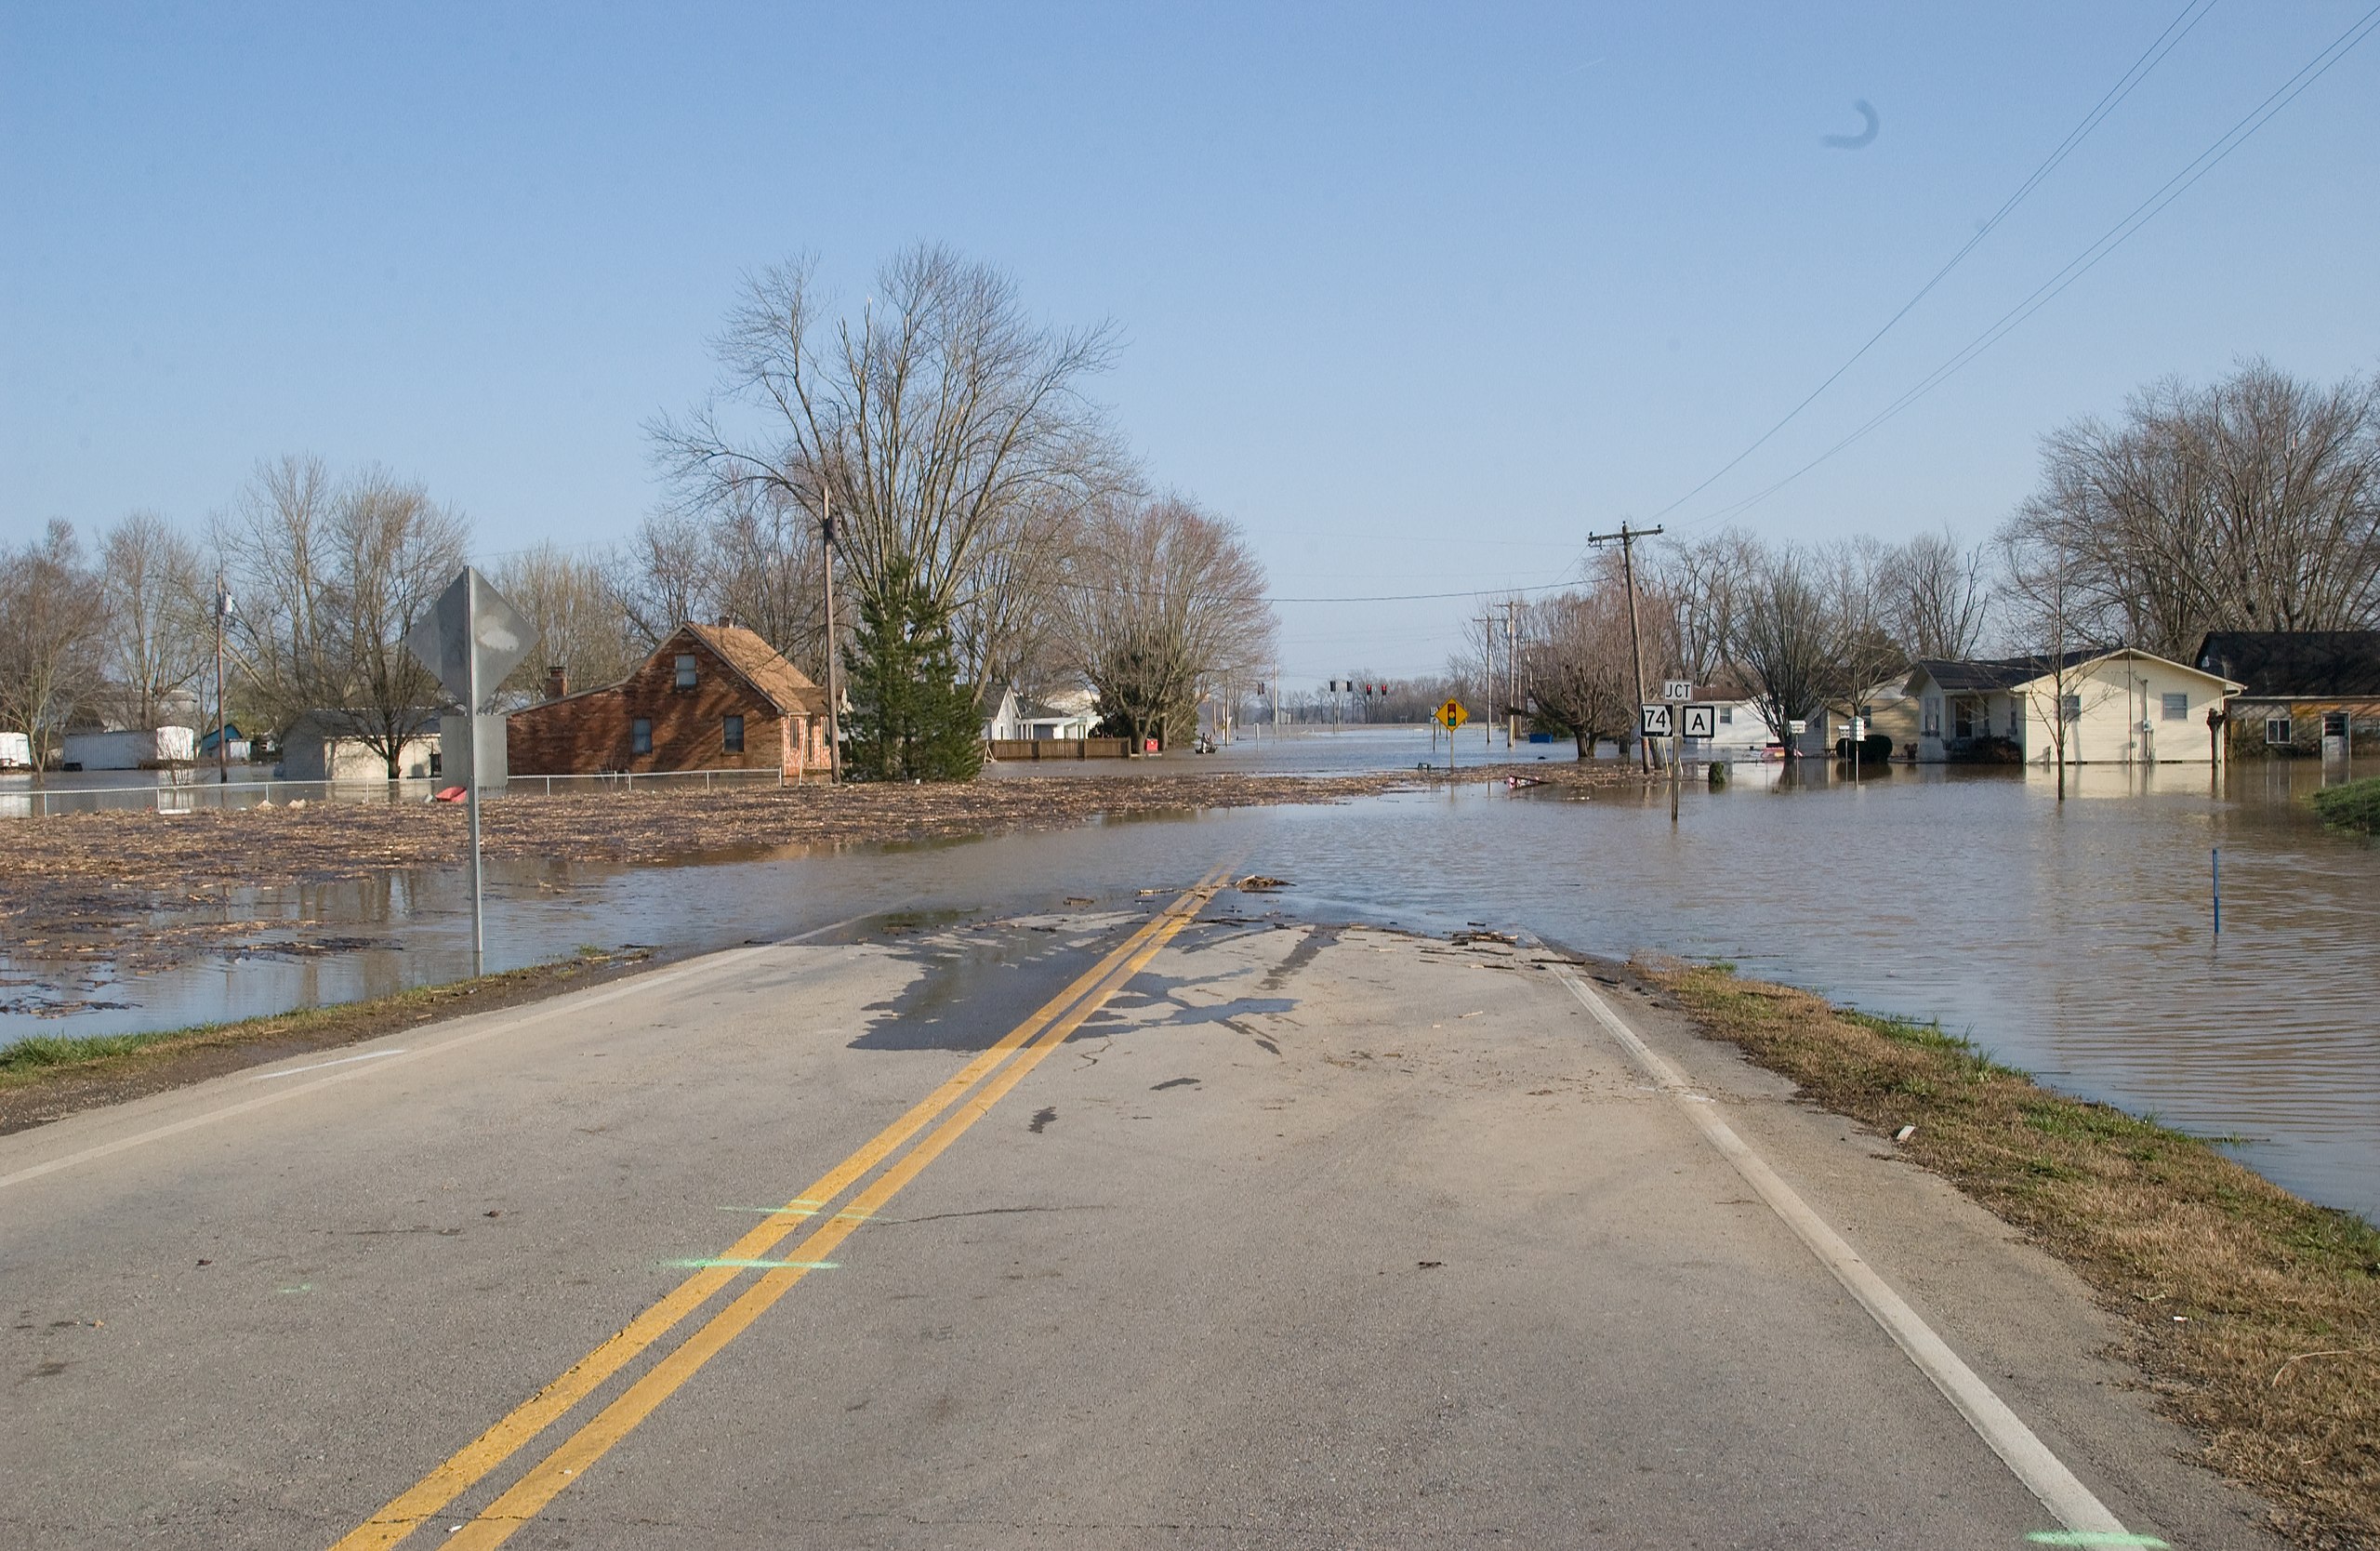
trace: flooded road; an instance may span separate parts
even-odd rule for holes
[[[491,969],[559,958],[581,944],[710,947],[780,936],[856,916],[906,912],[983,916],[1136,899],[1142,890],[1180,885],[1225,855],[1292,883],[1264,902],[1290,912],[1445,932],[1474,921],[1527,928],[1579,950],[1712,958],[1871,1010],[1936,1020],[2057,1086],[2238,1143],[2239,1157],[2310,1198],[2380,1216],[2380,846],[2323,829],[2303,804],[2319,768],[2244,763],[2215,789],[2203,769],[2085,769],[2064,804],[2040,773],[1897,769],[1854,787],[1819,770],[1791,785],[1754,766],[1724,792],[1690,788],[1675,830],[1663,794],[1622,799],[1480,786],[1329,805],[1188,814],[926,845],[789,854],[638,869],[553,861],[490,867]],[[0,1042],[30,1034],[165,1027],[382,993],[468,971],[468,904],[458,874],[403,873],[366,882],[257,893],[224,908],[288,921],[288,946],[147,975],[61,982],[57,966],[0,961]],[[1430,753],[1424,734],[1282,741],[1278,768],[1408,767]],[[2224,933],[2212,934],[2209,863],[2221,847]],[[69,1016],[33,1014],[62,993],[84,1006]],[[1215,762],[1276,768],[1247,746]]]

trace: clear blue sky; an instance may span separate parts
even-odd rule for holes
[[[292,450],[392,466],[471,514],[483,552],[624,536],[655,499],[640,423],[708,386],[707,344],[745,270],[813,249],[849,294],[898,245],[933,237],[1009,270],[1048,320],[1117,320],[1130,347],[1100,389],[1154,473],[1244,524],[1285,597],[1488,590],[1562,579],[1590,529],[1666,508],[1791,407],[1960,245],[2174,18],[2181,4],[1639,7],[1181,6],[119,7],[8,1],[0,10],[0,540],[20,540],[54,515],[96,528],[139,506],[194,523],[226,502],[257,459]],[[2374,38],[2047,310],[1905,415],[1742,518],[1776,537],[1990,529],[2032,483],[2038,435],[2162,374],[2207,377],[2249,352],[2317,378],[2380,365],[2380,40]],[[2223,0],[2069,160],[1891,336],[1775,442],[1665,521],[1698,518],[1798,467],[1941,362],[2185,165],[2366,8]],[[1461,601],[1283,606],[1287,679],[1435,670],[1469,607]],[[1857,99],[1874,104],[1881,132],[1856,152],[1819,143],[1859,129]]]

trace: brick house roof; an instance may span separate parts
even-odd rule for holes
[[[780,714],[824,715],[827,706],[826,694],[754,630],[732,625],[704,625],[688,622],[676,633],[692,635],[770,701]],[[662,652],[670,648],[665,642]]]

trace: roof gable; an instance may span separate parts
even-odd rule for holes
[[[677,640],[690,635],[750,685],[781,714],[823,714],[826,706],[826,694],[754,630],[732,625],[702,625],[687,622],[654,655],[656,658],[670,652]]]

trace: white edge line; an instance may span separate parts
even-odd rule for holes
[[[532,1012],[403,1054],[388,1053],[398,1066],[472,1044],[568,1012],[577,1012],[739,962],[754,953],[806,940],[868,919],[869,912],[764,944],[724,949],[671,970],[631,976],[620,985],[583,997],[563,995]],[[6,1188],[342,1082],[390,1069],[390,1065],[374,1065],[344,1070],[32,1165],[0,1176],[0,1188]]]
[[[403,1047],[352,1055],[252,1075],[247,1080],[254,1081],[271,1080],[324,1068],[408,1054]]]
[[[2036,1498],[2070,1531],[2116,1535],[2127,1533],[2120,1520],[1877,1273],[1746,1144],[1669,1062],[1653,1052],[1599,995],[1562,966],[1554,966],[1555,974],[1713,1146],[1815,1256],[1892,1338]]]

